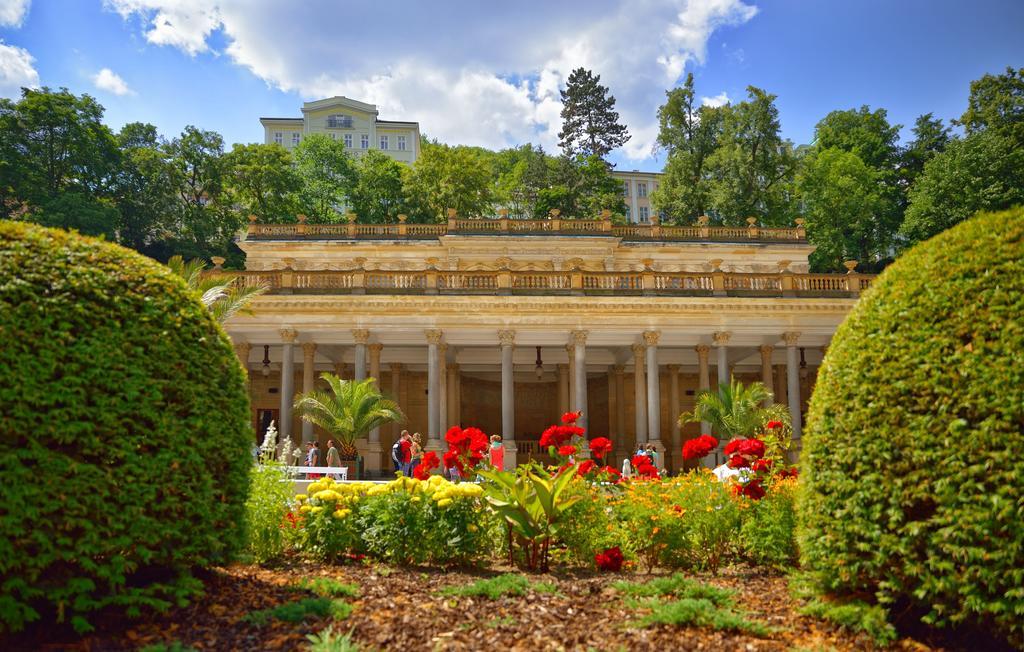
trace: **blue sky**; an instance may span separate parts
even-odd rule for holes
[[[378,104],[382,118],[419,120],[423,131],[446,142],[498,147],[532,141],[554,150],[559,126],[557,90],[574,66],[593,68],[610,87],[634,138],[612,157],[621,169],[659,170],[663,160],[652,152],[658,104],[685,71],[694,71],[698,94],[710,102],[742,99],[751,83],[776,94],[784,135],[798,144],[812,140],[814,124],[831,110],[866,105],[888,109],[891,121],[907,126],[926,111],[948,120],[963,112],[971,79],[1024,65],[1024,1],[901,0],[845,2],[781,0],[656,0],[483,3],[469,1],[356,3],[320,0],[292,3],[259,0],[0,0],[0,95],[13,97],[21,85],[46,85],[94,95],[107,109],[107,120],[115,129],[127,121],[153,122],[169,137],[190,123],[222,133],[227,143],[260,141],[259,116],[297,116],[302,101],[338,94]]]

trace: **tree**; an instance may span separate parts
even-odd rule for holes
[[[325,372],[319,377],[328,384],[329,391],[315,390],[298,395],[294,405],[295,410],[304,420],[319,426],[339,440],[340,453],[343,459],[355,459],[358,453],[355,444],[355,440],[366,435],[372,429],[391,422],[401,422],[406,419],[396,402],[383,397],[377,389],[375,378],[368,378],[362,381],[345,381],[333,374]]]
[[[656,208],[678,222],[689,222],[706,213],[709,205],[709,183],[705,171],[707,160],[718,147],[724,111],[714,107],[704,106],[695,106],[693,75],[689,72],[683,87],[668,91],[666,103],[658,109],[659,129],[658,142],[668,153],[663,178],[657,189],[651,194],[651,200]]]
[[[173,173],[155,126],[142,123],[129,123],[124,126],[116,137],[121,151],[121,164],[113,184],[113,192],[119,212],[119,220],[117,224],[117,239],[119,243],[145,253],[159,257],[161,253],[155,250],[158,243],[166,237],[173,226],[177,200],[173,184]]]
[[[944,151],[931,158],[924,166],[924,170],[909,193],[909,204],[901,231],[911,244],[924,240],[964,220],[981,210],[989,211],[1000,210],[1024,203],[1024,149],[996,130],[985,129],[949,143]]]
[[[343,143],[321,134],[311,134],[302,140],[294,151],[294,162],[302,184],[299,194],[302,209],[313,223],[334,223],[348,204],[357,182],[356,164],[345,148]],[[367,155],[379,153],[371,150]]]
[[[568,156],[595,155],[603,159],[610,152],[626,143],[630,139],[626,126],[619,123],[619,114],[614,110],[615,98],[609,94],[609,89],[599,84],[600,77],[583,68],[578,68],[569,75],[566,88],[560,91],[563,107],[561,113],[563,125],[559,135],[559,145]]]
[[[971,83],[967,110],[956,123],[964,127],[967,134],[971,135],[986,130],[993,130],[1007,138],[1017,147],[1024,145],[1024,67],[1016,70],[1009,66],[1003,75],[986,74],[982,78]]]
[[[934,118],[932,112],[917,117],[913,130],[914,138],[903,151],[900,166],[900,176],[904,188],[910,188],[923,171],[925,163],[935,155],[943,151],[950,140],[950,128],[945,127],[941,119]]]
[[[276,144],[236,144],[224,158],[226,174],[224,180],[231,203],[247,215],[255,215],[259,222],[268,223],[289,222],[295,220],[296,208],[295,193],[300,189],[302,180],[292,164],[292,156],[283,146]]]
[[[865,164],[878,170],[894,171],[899,157],[899,131],[902,125],[890,125],[887,119],[887,113],[885,109],[870,110],[868,106],[861,106],[859,110],[852,109],[832,111],[815,126],[815,145],[820,150],[834,147],[857,155]]]
[[[549,163],[549,158],[540,147],[527,144],[522,146],[499,151],[495,157],[494,164],[496,178],[494,194],[497,202],[510,210],[511,215],[518,217],[535,218],[543,217],[544,211],[539,207],[538,200],[541,192],[551,185],[552,167]]]
[[[219,273],[205,273],[206,265],[204,261],[196,259],[185,262],[182,257],[175,255],[168,260],[167,265],[174,273],[184,279],[190,290],[198,294],[202,303],[219,323],[223,323],[239,312],[247,312],[249,304],[258,296],[264,294],[268,288],[263,285],[252,285],[242,286],[237,281],[237,276]]]
[[[448,208],[453,208],[462,216],[477,216],[489,214],[491,210],[493,176],[490,166],[480,153],[473,148],[427,143],[421,149],[420,156],[412,167],[406,169],[404,181],[405,193],[412,203],[414,215],[426,221],[438,221],[444,219]]]
[[[787,427],[790,423],[790,413],[784,405],[774,404],[766,408],[761,406],[773,396],[763,383],[755,382],[745,385],[740,381],[733,379],[728,383],[721,383],[715,391],[703,390],[696,396],[694,410],[678,416],[680,425],[696,422],[708,422],[714,431],[724,438],[752,437],[763,431],[768,421],[780,421]]]
[[[782,139],[775,96],[750,85],[747,90],[748,100],[723,108],[723,122],[719,146],[706,162],[709,179],[709,195],[712,213],[724,224],[742,225],[749,216],[769,225],[791,224],[793,195],[792,183],[796,165],[791,143]]]
[[[817,247],[809,259],[813,270],[830,272],[841,271],[843,261],[853,259],[858,261],[869,270],[888,257],[893,241],[893,234],[881,215],[891,209],[880,182],[879,173],[866,164],[855,153],[832,147],[813,151],[804,162],[797,180],[809,241]]]
[[[352,208],[359,218],[360,222],[369,223],[392,223],[397,221],[397,215],[404,210],[403,170],[405,166],[377,150],[371,150],[361,157],[357,164],[357,181],[351,193]]]

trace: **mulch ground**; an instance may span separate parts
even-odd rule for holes
[[[871,642],[838,629],[822,621],[799,615],[782,576],[743,567],[725,569],[717,576],[693,576],[700,581],[738,591],[738,605],[752,617],[776,629],[768,638],[696,628],[660,626],[642,629],[630,624],[637,619],[611,585],[616,578],[642,582],[647,574],[601,575],[591,572],[562,571],[530,578],[555,584],[558,592],[504,597],[497,599],[439,596],[439,588],[461,586],[510,569],[464,570],[408,569],[369,565],[325,566],[296,560],[275,569],[241,564],[216,571],[206,578],[206,595],[188,607],[129,621],[112,616],[94,619],[98,630],[81,639],[61,629],[34,628],[15,639],[0,640],[1,650],[136,650],[152,643],[178,643],[201,651],[294,650],[307,646],[306,636],[333,624],[329,618],[313,618],[297,624],[275,621],[259,627],[241,620],[250,611],[273,607],[305,596],[288,587],[303,578],[330,577],[360,586],[361,596],[351,601],[355,608],[350,618],[335,624],[335,630],[352,633],[364,650],[505,650],[522,651],[573,650],[741,650],[747,652],[778,650],[872,650]],[[902,639],[893,649],[918,651],[942,649],[911,639]]]

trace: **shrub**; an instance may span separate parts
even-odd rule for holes
[[[742,524],[740,532],[740,543],[746,556],[755,564],[784,568],[793,566],[797,562],[798,552],[796,536],[796,509],[797,479],[776,479],[770,484],[765,497],[759,500],[746,502],[742,515]]]
[[[242,513],[249,482],[252,436],[245,379],[227,337],[184,283],[164,267],[129,250],[75,234],[16,223],[0,222],[0,455],[2,533],[0,537],[0,629],[15,630],[40,617],[69,620],[77,630],[88,629],[87,613],[109,606],[123,607],[133,616],[143,607],[163,608],[182,601],[200,587],[190,569],[228,562],[242,544]]]
[[[582,566],[593,567],[595,563],[595,556],[612,547],[619,545],[622,537],[617,528],[617,523],[612,517],[606,489],[578,478],[569,483],[566,493],[566,497],[581,496],[580,500],[568,508],[556,531],[555,538],[557,543],[565,546],[564,550],[552,551],[553,555],[556,559],[563,555],[573,562]]]
[[[806,490],[800,503],[802,556],[823,589],[841,594],[868,594],[892,610],[918,610],[927,624],[946,625],[972,621],[984,627],[993,625],[1019,644],[1024,638],[1024,531],[1020,505],[1024,504],[1024,357],[1024,209],[981,215],[911,249],[874,282],[836,333],[822,366],[810,407],[803,462]]]
[[[288,520],[289,506],[293,496],[293,487],[283,464],[273,461],[269,461],[255,467],[252,474],[252,486],[246,502],[245,516],[248,551],[256,562],[265,564],[282,556],[288,542],[289,529],[293,529],[293,523]]]

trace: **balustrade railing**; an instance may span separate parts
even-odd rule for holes
[[[868,287],[874,276],[855,273],[844,274],[744,273],[715,271],[709,272],[656,272],[648,269],[642,272],[489,270],[483,271],[438,270],[430,268],[422,271],[390,270],[335,270],[212,271],[208,273],[233,275],[241,286],[264,286],[272,293],[325,293],[514,294],[636,295],[794,297],[855,297]]]

